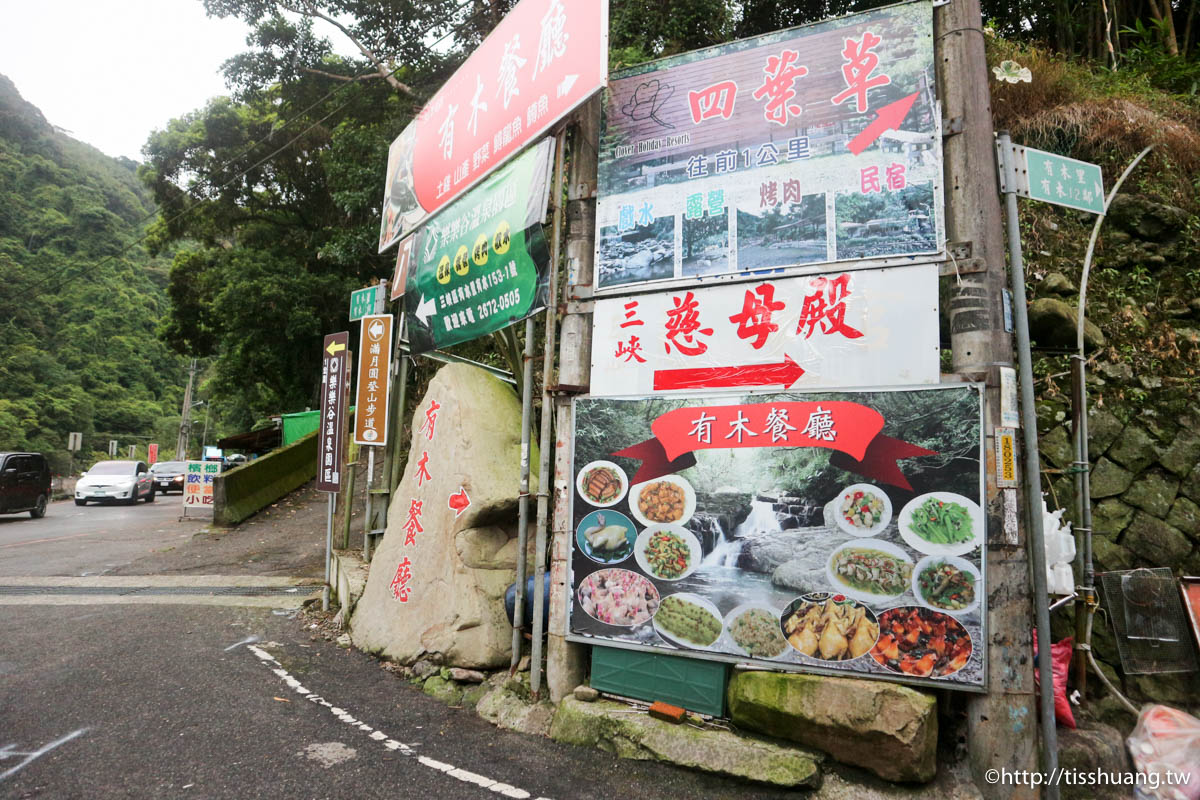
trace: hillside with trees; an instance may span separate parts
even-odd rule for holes
[[[138,445],[144,458],[147,441],[174,445],[186,372],[183,359],[171,352],[157,331],[167,310],[166,269],[134,242],[156,210],[147,191],[137,179],[134,162],[107,156],[53,128],[5,76],[0,76],[0,449],[30,449],[50,453],[57,472],[67,469],[67,433],[80,430],[84,436],[84,454],[107,450],[109,440]]]

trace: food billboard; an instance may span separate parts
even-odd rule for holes
[[[611,398],[583,397],[575,399],[569,637],[576,641],[789,670],[856,675],[970,690],[984,689],[986,680],[985,516],[982,511],[984,466],[981,387],[973,383],[896,389]]]
[[[520,0],[397,137],[389,149],[378,251],[382,252],[522,150],[604,86],[607,72],[608,0]]]
[[[620,292],[646,283],[732,276],[760,270],[847,261],[875,262],[939,253],[944,244],[940,118],[934,86],[932,2],[921,0],[686,53],[613,73],[605,94],[599,164],[595,290]]]

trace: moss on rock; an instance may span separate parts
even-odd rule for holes
[[[700,729],[687,725],[676,725],[651,718],[645,714],[630,714],[627,706],[604,700],[587,703],[568,696],[559,705],[550,729],[550,736],[557,741],[573,745],[599,748],[623,758],[667,762],[688,768],[786,787],[814,787],[820,784],[820,755],[803,749],[718,729]]]
[[[883,682],[800,674],[757,672],[735,672],[728,689],[728,701],[731,718],[738,726],[779,738],[790,739],[822,750],[837,760],[865,768],[888,780],[929,782],[936,774],[937,714],[935,697],[911,688]]]

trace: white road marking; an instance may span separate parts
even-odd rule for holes
[[[266,666],[288,686],[311,702],[329,709],[330,713],[347,724],[369,734],[370,739],[380,742],[387,750],[398,751],[407,756],[416,756],[414,749],[416,743],[409,745],[391,738],[354,717],[345,709],[334,706],[323,698],[305,688],[268,652],[252,643],[246,647]],[[418,763],[447,775],[465,783],[469,783],[515,800],[526,800],[533,796],[524,790],[425,756],[417,756]],[[550,800],[543,796],[535,800]]]
[[[25,756],[24,760],[13,767],[0,774],[0,781],[5,780],[38,758],[86,732],[88,728],[77,730],[43,746],[35,751],[27,752],[19,752],[14,750],[16,744],[10,744],[0,748],[0,761],[10,757]]]
[[[244,644],[251,644],[260,641],[260,637],[256,635],[252,635],[224,649],[224,652],[229,652]]]

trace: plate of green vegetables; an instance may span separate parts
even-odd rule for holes
[[[932,492],[918,496],[907,503],[899,514],[898,525],[902,539],[912,548],[926,555],[959,556],[964,555],[979,547],[983,540],[984,532],[983,515],[977,503],[961,495],[948,492]]]

